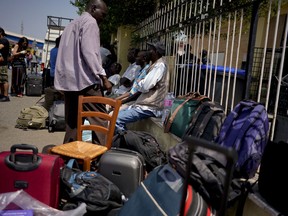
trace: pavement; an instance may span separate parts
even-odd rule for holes
[[[21,109],[34,105],[38,102],[40,105],[44,102],[44,98],[41,99],[44,95],[41,97],[24,96],[22,98],[16,97],[10,97],[10,102],[0,102],[0,151],[5,151],[10,150],[10,147],[15,144],[31,144],[37,146],[40,153],[45,145],[53,144],[58,145],[63,143],[64,136],[65,132],[62,131],[58,132],[49,133],[47,129],[37,129],[39,130],[29,129],[26,130],[15,128],[17,118],[20,113]],[[11,81],[11,72],[9,69],[9,77]]]

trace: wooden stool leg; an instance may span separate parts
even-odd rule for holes
[[[91,159],[90,157],[86,157],[84,158],[83,167],[83,171],[90,171],[90,167]]]

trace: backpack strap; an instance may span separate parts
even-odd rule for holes
[[[208,124],[210,120],[214,113],[218,112],[222,112],[223,110],[217,107],[212,105],[213,106],[208,105],[210,104],[209,100],[207,103],[206,101],[202,103],[197,110],[196,114],[193,117],[190,126],[188,130],[184,135],[183,138],[191,133],[191,131],[193,131],[196,126],[196,122],[198,119],[201,113],[201,112],[204,108],[206,106],[210,107],[210,111],[206,114],[199,127],[198,128],[197,134],[194,136],[199,137],[200,137],[203,135],[204,131]]]
[[[202,110],[203,110],[206,105],[207,104],[203,103],[197,108],[197,110],[191,121],[190,126],[187,131],[184,135],[182,141],[185,137],[185,136],[190,134],[194,129],[196,125],[196,121],[197,121],[200,115]],[[210,110],[208,114],[207,114],[203,120],[198,128],[198,133],[194,136],[198,136],[197,137],[202,135],[204,130],[208,123],[211,116],[213,115],[214,111],[212,110]],[[208,115],[210,116],[208,117],[207,115]]]
[[[166,133],[168,133],[170,130],[172,124],[178,112],[184,105],[184,104],[193,99],[198,100],[199,100],[200,103],[203,99],[207,98],[207,97],[203,95],[199,95],[198,93],[196,94],[187,94],[187,99],[180,104],[174,111],[170,117],[170,119],[168,115],[166,119],[165,118],[164,126],[165,124],[164,131]]]
[[[186,103],[193,98],[188,98],[178,106],[174,111],[170,117],[170,119],[168,115],[166,119],[165,118],[164,126],[165,124],[164,131],[166,133],[168,133],[170,130],[172,124],[178,112],[184,105]]]
[[[185,136],[189,135],[194,128],[195,128],[195,124],[201,112],[201,111],[203,108],[204,107],[202,103],[198,108],[196,113],[193,117],[192,119],[189,127],[185,134],[183,136],[182,140],[184,140]]]
[[[76,159],[72,158],[67,162],[66,166],[71,169],[75,168],[79,169],[78,163],[77,163]]]
[[[203,135],[204,131],[208,124],[210,120],[214,113],[222,111],[220,112],[224,111],[219,108],[212,106],[208,106],[210,107],[210,111],[206,114],[200,126],[199,127],[198,131],[196,135],[197,137],[201,137]]]

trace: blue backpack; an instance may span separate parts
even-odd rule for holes
[[[215,141],[221,146],[232,147],[237,151],[238,155],[238,160],[235,167],[235,172],[234,177],[245,178],[252,178],[255,174],[260,164],[262,155],[265,147],[268,141],[269,131],[269,127],[268,116],[265,107],[261,104],[253,101],[247,100],[239,102],[236,106],[229,114],[226,118]]]

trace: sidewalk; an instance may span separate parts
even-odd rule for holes
[[[15,128],[16,120],[22,108],[28,107],[34,105],[41,97],[31,97],[25,96],[22,98],[14,97],[10,97],[11,102],[1,102],[0,105],[0,151],[9,150],[11,145],[23,143],[28,144],[32,144],[38,147],[38,150],[41,151],[43,147],[48,144],[62,144],[64,136],[64,132],[59,132],[49,133],[48,129],[44,129],[36,130],[30,129],[26,130]]]
[[[10,102],[1,102],[0,105],[0,151],[10,150],[10,147],[14,144],[19,144],[23,143],[28,144],[32,144],[38,147],[39,152],[41,152],[44,146],[50,144],[62,144],[64,137],[64,132],[59,132],[49,133],[48,129],[44,129],[36,130],[30,129],[26,130],[15,128],[16,120],[22,108],[28,107],[34,105],[42,97],[38,97],[24,96],[23,98],[13,97],[10,96]]]

